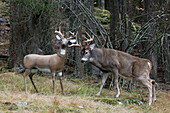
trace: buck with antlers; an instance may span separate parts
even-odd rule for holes
[[[103,48],[95,48],[95,44],[90,45],[92,42],[94,38],[93,36],[92,39],[88,33],[87,35],[91,38],[83,42],[87,43],[87,45],[84,50],[82,59],[81,60],[82,62],[86,62],[87,61],[93,65],[94,65],[99,68],[99,69],[105,73],[111,72],[114,76],[114,82],[117,89],[117,93],[116,97],[119,97],[120,93],[119,87],[118,84],[118,76],[119,74],[125,77],[132,78],[141,82],[148,88],[149,92],[149,105],[151,105],[152,101],[152,91],[153,93],[153,102],[157,101],[156,100],[155,87],[155,80],[150,79],[149,75],[152,67],[151,62],[147,59],[145,59],[133,56],[127,53],[113,49]],[[106,80],[108,76],[108,74],[104,74],[102,80],[102,84],[100,87],[100,89],[97,95],[100,95],[101,91]]]
[[[58,52],[58,53],[51,55],[46,55],[30,54],[25,56],[24,59],[24,66],[25,70],[24,77],[25,90],[26,94],[27,92],[26,78],[28,74],[29,76],[29,77],[37,93],[38,93],[38,91],[34,83],[32,78],[34,74],[32,72],[31,74],[31,69],[36,68],[39,70],[49,72],[53,73],[52,74],[53,89],[54,95],[55,93],[55,76],[57,71],[60,78],[60,83],[62,91],[63,95],[64,94],[64,90],[63,89],[61,77],[62,75],[62,71],[64,67],[65,62],[67,57],[68,47],[77,46],[81,46],[78,43],[78,41],[75,45],[76,40],[72,38],[76,38],[77,40],[77,34],[75,35],[74,33],[70,32],[72,35],[72,37],[66,38],[64,38],[64,36],[61,32],[61,27],[59,27],[59,31],[55,31],[56,35],[56,38],[61,41],[61,46],[59,51]],[[71,44],[71,45],[68,44],[72,43]]]

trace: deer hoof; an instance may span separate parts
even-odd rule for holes
[[[156,101],[156,99],[154,99],[153,102],[154,104]]]
[[[97,92],[96,96],[100,96],[99,92],[98,94]]]
[[[117,95],[113,98],[119,98],[119,95]]]
[[[153,102],[149,102],[149,107],[152,103]]]

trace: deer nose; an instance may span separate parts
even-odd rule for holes
[[[86,58],[82,58],[81,61],[83,63],[87,61],[87,59]]]
[[[62,48],[66,46],[66,43],[62,43],[61,47],[62,45]]]
[[[86,61],[82,60],[81,59],[81,63],[84,63]]]

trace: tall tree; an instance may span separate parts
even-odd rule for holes
[[[10,5],[11,14],[10,17],[11,28],[10,43],[9,52],[10,50],[10,55],[8,64],[9,68],[15,67],[19,64],[22,64],[23,57],[27,54],[32,53],[37,53],[39,48],[43,50],[44,54],[49,54],[53,53],[53,48],[51,42],[51,30],[49,29],[50,23],[50,18],[48,17],[49,13],[49,9],[50,1],[46,0],[42,1],[41,0],[33,1],[12,0],[11,0]]]
[[[109,7],[110,11],[110,34],[112,42],[113,47],[115,48],[115,43],[116,37],[115,39],[116,35],[116,15],[115,14],[116,10],[115,6],[116,0],[110,0],[109,2],[110,6],[110,9]]]

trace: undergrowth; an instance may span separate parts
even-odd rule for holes
[[[86,112],[95,113],[97,112],[102,113],[121,112],[134,113],[139,112],[143,113],[154,112],[166,113],[170,112],[170,96],[168,95],[169,91],[161,90],[157,90],[157,102],[148,107],[148,90],[145,88],[135,88],[132,92],[128,92],[125,90],[121,90],[120,98],[113,98],[116,94],[116,90],[113,91],[103,88],[102,92],[100,96],[95,96],[99,89],[99,83],[95,83],[88,79],[69,79],[63,78],[63,83],[65,95],[63,95],[61,90],[59,81],[56,76],[56,93],[54,96],[52,89],[52,81],[51,76],[41,76],[35,75],[33,78],[36,85],[40,93],[36,94],[34,89],[28,77],[27,82],[28,93],[26,95],[25,93],[23,76],[20,74],[8,73],[4,73],[0,75],[0,112],[43,112],[54,113],[52,112],[63,113],[71,112],[74,113],[88,113]],[[144,100],[142,105],[133,104],[132,102],[138,102],[140,100]],[[126,102],[131,104],[124,103]]]

